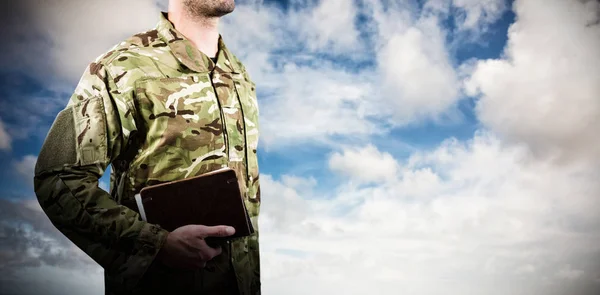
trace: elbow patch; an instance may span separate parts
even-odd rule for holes
[[[81,166],[103,162],[107,160],[106,123],[104,109],[101,97],[95,97],[68,107],[58,114],[51,128],[39,154],[35,169],[36,174],[53,169],[68,166],[77,165]]]

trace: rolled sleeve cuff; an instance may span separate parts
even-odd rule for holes
[[[157,225],[148,223],[145,223],[140,232],[134,244],[133,251],[127,260],[119,269],[117,273],[113,275],[110,279],[114,284],[109,284],[116,288],[125,288],[125,290],[133,290],[144,275],[150,265],[154,260],[165,242],[169,232]]]

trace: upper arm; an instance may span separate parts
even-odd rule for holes
[[[114,80],[103,65],[92,63],[87,67],[67,105],[57,116],[50,129],[39,155],[35,170],[36,174],[54,171],[73,166],[94,166],[98,169],[92,169],[100,176],[113,159],[117,158],[123,146],[124,135],[122,125],[122,119],[129,109],[127,106],[119,109],[117,100],[122,99],[113,94],[120,93],[115,87]]]

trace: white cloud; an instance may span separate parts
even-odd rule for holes
[[[308,196],[301,196],[302,192],[308,191],[309,188],[305,187],[294,189],[284,185],[274,179],[269,175],[261,175],[261,200],[265,194],[269,199],[261,205],[260,228],[264,228],[267,230],[282,230],[286,228],[293,227],[306,216],[311,209],[309,203],[304,199]],[[304,180],[297,178],[302,182],[310,182],[310,180]],[[266,210],[267,214],[262,214]]]
[[[453,0],[452,2],[453,6],[459,9],[463,14],[455,17],[458,18],[457,25],[458,30],[464,30],[479,31],[484,30],[486,26],[498,20],[505,11],[507,1],[503,0]]]
[[[110,192],[110,186],[109,181],[106,180],[102,181],[103,180],[99,181],[99,187],[104,190],[108,192]]]
[[[349,46],[350,42],[355,42],[356,29],[351,24],[356,9],[351,3],[322,1],[318,6],[305,6],[301,9],[284,12],[273,6],[238,6],[233,14],[225,18],[222,28],[224,38],[233,52],[241,58],[253,79],[257,83],[261,113],[261,141],[264,147],[283,147],[302,142],[327,143],[332,136],[362,137],[383,131],[376,127],[372,117],[380,112],[369,102],[373,100],[372,82],[374,75],[370,69],[358,70],[344,69],[338,64],[322,55],[319,50],[323,50],[335,58],[354,56],[355,46]],[[321,18],[322,10],[340,4],[344,17],[332,13],[325,18]]]
[[[418,24],[402,32],[389,36],[386,44],[378,56],[378,61],[382,77],[385,98],[382,103],[392,111],[391,115],[397,124],[403,125],[424,119],[438,119],[440,115],[448,111],[458,99],[459,86],[455,71],[449,61],[449,57],[445,47],[443,32],[439,29],[436,18],[420,20]]]
[[[533,273],[535,272],[535,268],[534,266],[530,264],[526,264],[526,265],[519,266],[515,271],[515,273],[520,274],[528,274]]]
[[[585,272],[581,270],[573,269],[572,270],[571,265],[566,265],[565,267],[558,272],[556,273],[557,277],[564,279],[571,280],[575,280],[581,278]]]
[[[37,160],[37,156],[33,155],[25,155],[20,161],[14,162],[14,168],[25,181],[32,184],[33,182],[34,175],[34,171]]]
[[[442,17],[446,17],[448,16],[450,12],[450,8],[452,7],[452,1],[444,0],[428,0],[424,2],[423,6],[423,10],[427,12],[427,13],[431,13],[442,16]]]
[[[300,177],[292,175],[282,175],[281,178],[281,183],[287,187],[289,187],[296,190],[303,190],[312,189],[317,183],[316,179],[313,177],[311,177],[307,179]]]
[[[223,18],[219,29],[227,46],[232,50],[234,54],[240,58],[253,79],[258,82],[259,88],[270,88],[277,84],[277,82],[264,77],[272,70],[271,50],[287,44],[289,38],[285,31],[286,30],[285,23],[281,20],[285,17],[279,9],[272,6],[254,5],[237,5],[235,9],[234,13],[228,15]]]
[[[152,28],[158,20],[158,11],[151,0],[115,1],[77,1],[59,0],[55,1],[24,0],[20,1],[1,1],[0,6],[0,16],[3,21],[3,38],[5,45],[0,47],[0,60],[4,76],[3,83],[5,87],[4,98],[0,103],[0,115],[5,118],[14,140],[36,137],[41,141],[48,130],[47,122],[53,118],[60,109],[66,105],[76,83],[89,63],[123,39],[141,31]],[[8,146],[0,127],[0,148]]]
[[[281,72],[276,75],[280,84],[275,90],[278,94],[261,104],[261,130],[263,143],[268,146],[283,146],[296,143],[300,141],[325,142],[332,136],[360,137],[381,132],[385,129],[378,129],[372,119],[373,111],[366,101],[372,92],[369,84],[357,74],[344,72],[324,64],[316,68],[307,67],[288,64]]]
[[[381,153],[374,145],[368,145],[361,148],[345,148],[341,153],[337,152],[332,154],[329,159],[329,168],[337,173],[350,178],[359,182],[368,182],[379,183],[393,180],[397,178],[398,168],[398,164],[392,156],[388,153]]]
[[[125,1],[111,0],[98,2],[94,1],[76,1],[60,0],[51,2],[38,0],[28,0],[2,4],[10,7],[11,15],[7,15],[6,37],[10,42],[10,46],[3,47],[2,53],[11,62],[5,63],[15,69],[37,69],[33,75],[41,81],[56,79],[61,82],[73,83],[77,81],[88,64],[95,58],[109,49],[123,39],[139,32],[152,28],[158,21],[158,10],[153,0],[143,0]],[[49,88],[53,84],[48,82]]]
[[[385,10],[379,1],[366,1],[364,14],[368,16],[357,26],[353,25],[358,13],[354,2],[319,1],[314,7],[304,2],[304,8],[283,12],[272,6],[239,6],[234,14],[227,17],[222,28],[227,41],[242,58],[258,86],[263,146],[281,148],[299,142],[312,142],[328,144],[339,142],[339,137],[364,139],[371,135],[385,133],[390,126],[402,126],[430,119],[437,120],[452,119],[456,116],[454,106],[459,97],[460,84],[446,51],[444,30],[440,28],[439,21],[435,16],[411,17],[412,7],[391,2]],[[374,61],[373,66],[343,66],[338,60]],[[340,13],[323,15],[322,11],[333,7]],[[372,40],[365,42],[358,35],[368,32]]]
[[[72,269],[45,265],[37,267],[25,267],[18,269],[14,275],[18,278],[24,278],[19,280],[1,279],[3,291],[9,294],[23,294],[32,295],[41,293],[51,295],[73,295],[80,294],[99,295],[104,294],[104,270],[100,267],[96,266],[83,269]]]
[[[395,294],[399,288],[412,294],[438,294],[442,292],[461,293],[469,290],[487,294],[562,294],[595,282],[583,279],[581,271],[594,273],[600,270],[594,262],[600,255],[597,246],[600,236],[596,230],[600,223],[597,213],[600,203],[597,197],[600,187],[594,176],[595,167],[570,164],[559,168],[550,161],[532,157],[526,145],[507,145],[490,133],[478,133],[470,142],[450,140],[433,150],[415,153],[400,167],[396,181],[359,189],[346,183],[336,189],[335,198],[315,198],[304,190],[290,188],[267,176],[263,182],[263,207],[261,219],[265,292],[279,294],[293,284],[295,294],[338,292],[357,294],[378,285],[377,294]],[[567,264],[573,265],[572,269],[562,272],[563,276],[582,278],[563,283],[558,287],[546,278],[555,276]],[[511,282],[510,286],[498,286],[497,281]],[[303,280],[311,280],[309,287]]]
[[[294,15],[290,25],[299,28],[299,33],[305,40],[306,45],[313,50],[324,50],[325,52],[344,53],[355,51],[362,46],[358,39],[359,32],[355,27],[355,19],[357,12],[355,2],[343,0],[330,0],[326,1],[320,1],[315,7]]]
[[[466,88],[471,95],[482,94],[477,104],[478,117],[483,124],[509,140],[526,142],[538,153],[558,153],[562,161],[577,159],[597,162],[600,157],[600,137],[596,135],[600,127],[600,54],[600,26],[598,22],[600,4],[596,1],[532,1],[516,1],[514,5],[518,20],[509,28],[509,38],[505,53],[506,58],[481,61],[477,64],[471,78],[466,81]]]
[[[36,212],[43,212],[43,210],[38,200],[36,199],[29,199],[31,200],[26,200],[22,202],[25,208],[32,210]]]
[[[39,294],[42,289],[44,294],[95,294],[101,294],[103,290],[103,269],[55,228],[40,207],[36,200],[10,201],[0,198],[0,236],[3,242],[0,246],[0,255],[3,259],[0,265],[0,283],[3,291],[12,294]]]
[[[11,148],[11,141],[12,141],[11,137],[5,128],[3,123],[1,119],[0,121],[0,150],[10,150]]]
[[[480,39],[488,30],[490,26],[499,20],[506,11],[508,7],[507,0],[428,0],[423,5],[424,14],[430,14],[435,15],[443,19],[447,19],[452,18],[455,26],[453,33],[455,39],[453,43],[480,41]]]
[[[372,95],[381,97],[376,102],[382,115],[396,125],[402,126],[427,120],[437,121],[455,118],[454,104],[458,101],[460,85],[449,56],[446,43],[447,31],[439,24],[445,17],[437,13],[429,13],[433,10],[447,8],[448,3],[426,3],[426,8],[419,14],[416,8],[405,3],[381,1],[366,1],[367,13],[372,17],[376,43],[375,49],[377,68],[376,88],[382,91]]]

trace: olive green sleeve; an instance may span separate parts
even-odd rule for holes
[[[41,149],[35,169],[34,186],[39,203],[52,222],[63,234],[104,268],[106,275],[111,278],[110,283],[126,291],[134,288],[153,260],[166,239],[168,232],[158,226],[142,221],[138,213],[117,203],[110,194],[98,187],[98,181],[112,160],[118,157],[129,134],[135,126],[127,101],[116,95],[123,93],[116,88],[114,81],[102,65],[92,63],[87,69],[76,88],[67,107],[58,114]]]

